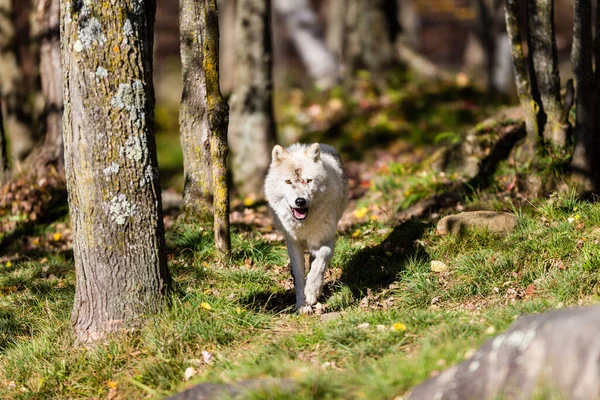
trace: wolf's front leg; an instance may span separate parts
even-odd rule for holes
[[[311,251],[311,255],[313,259],[310,266],[310,270],[307,277],[305,290],[304,291],[306,304],[313,305],[317,303],[317,299],[322,293],[324,274],[327,267],[334,253],[335,240],[331,240],[315,251]]]
[[[305,308],[306,305],[304,292],[305,286],[305,270],[304,249],[298,242],[289,238],[286,238],[287,249],[290,260],[290,267],[294,281],[294,286],[296,294],[296,303],[295,310],[304,313],[310,312],[310,306],[307,311]]]

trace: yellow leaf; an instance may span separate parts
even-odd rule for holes
[[[356,230],[352,233],[352,237],[356,237],[360,236],[361,232],[361,231],[362,230],[358,229]]]
[[[107,386],[111,389],[116,389],[117,387],[117,382],[115,381],[109,381],[111,380],[107,381]]]
[[[372,215],[371,217],[370,215],[370,220],[372,221],[376,221],[380,218],[376,215]]]
[[[440,261],[433,260],[432,262],[431,260],[431,271],[434,272],[443,272],[447,270],[448,268],[448,266],[444,263]]]
[[[32,245],[38,246],[40,243],[40,239],[38,238],[34,238],[32,242],[34,244]]]
[[[354,214],[356,218],[362,218],[368,213],[368,209],[367,207],[363,207],[354,211]]]
[[[406,331],[407,327],[402,323],[395,323],[392,325],[392,329],[395,331],[399,331],[401,332]]]
[[[254,205],[255,201],[256,200],[252,197],[245,197],[243,201],[244,206],[246,207],[250,207]]]
[[[12,262],[11,261],[7,261],[5,265],[7,267],[5,268],[10,268],[12,266]]]
[[[212,307],[209,303],[205,302],[202,302],[201,305],[202,308],[207,310],[211,310],[212,308]]]
[[[469,83],[469,79],[468,75],[463,72],[461,72],[456,75],[456,85],[459,87],[466,87]]]
[[[53,234],[53,239],[54,241],[58,241],[61,240],[62,236],[63,235],[59,232],[57,232]]]

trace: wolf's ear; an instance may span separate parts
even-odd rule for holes
[[[272,151],[272,162],[274,163],[278,163],[282,161],[287,158],[289,154],[283,147],[279,145],[275,145]]]
[[[316,162],[320,159],[320,147],[319,143],[314,143],[307,148],[306,152],[307,158],[308,156],[310,160],[311,159]]]

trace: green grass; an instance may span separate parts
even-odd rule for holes
[[[214,261],[212,232],[197,225],[177,225],[168,232],[171,269],[176,286],[161,313],[150,316],[141,330],[119,335],[92,349],[74,345],[70,329],[70,311],[74,294],[73,262],[68,254],[44,254],[0,268],[0,397],[19,399],[44,398],[103,398],[113,394],[121,398],[160,398],[200,381],[225,382],[267,377],[288,378],[297,382],[295,399],[365,398],[370,399],[394,398],[438,371],[458,362],[488,338],[508,327],[518,315],[564,306],[598,302],[600,258],[600,205],[578,201],[572,194],[554,195],[520,212],[518,229],[503,237],[480,231],[467,231],[460,237],[436,235],[432,224],[411,221],[391,228],[374,222],[355,227],[364,234],[340,237],[330,271],[323,301],[330,311],[340,312],[339,318],[323,323],[318,316],[301,316],[290,312],[294,302],[284,243],[264,241],[256,232],[236,232],[233,237],[233,265],[225,268]],[[261,391],[250,394],[248,398],[285,398],[290,394]],[[449,268],[439,272],[431,271],[431,260],[443,261]],[[189,382],[184,382],[184,371],[191,366],[198,372]],[[213,357],[209,364],[204,363],[205,351]]]

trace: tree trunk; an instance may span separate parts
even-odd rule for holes
[[[181,142],[184,160],[184,168],[185,182],[182,205],[182,211],[186,217],[209,221],[212,217],[213,188],[212,177],[212,167],[210,153],[210,132],[208,124],[206,82],[205,72],[203,68],[204,52],[203,48],[205,40],[204,32],[205,10],[204,0],[180,0],[180,45],[182,65],[183,88],[179,118]]]
[[[32,126],[33,120],[27,94],[24,90],[25,84],[23,76],[16,52],[15,20],[16,16],[13,5],[16,0],[0,0],[0,86],[2,90],[2,103],[6,132],[10,141],[10,156],[14,165],[18,165],[31,150],[35,142]]]
[[[63,79],[61,66],[59,0],[37,0],[36,11],[36,18],[38,25],[35,36],[39,38],[40,63],[39,67],[43,98],[45,102],[42,117],[42,138],[23,162],[23,170],[37,177],[42,176],[50,172],[53,167],[61,176],[64,172],[64,151],[62,131],[63,96]]]
[[[170,278],[166,264],[164,234],[153,125],[154,95],[152,80],[153,29],[155,6],[154,0],[124,0],[117,2],[74,2],[63,0],[61,4],[61,42],[64,78],[65,109],[64,114],[65,167],[74,240],[73,245],[76,273],[76,292],[72,317],[76,338],[82,342],[94,342],[120,329],[137,325],[141,314],[157,311]]]
[[[574,177],[581,185],[584,191],[597,193],[600,188],[598,181],[598,172],[600,152],[598,135],[595,129],[596,125],[594,112],[596,111],[596,89],[592,64],[592,22],[591,15],[592,11],[591,0],[574,0],[574,29],[572,51],[572,60],[574,76],[576,81],[575,90],[576,102],[575,147],[571,165]]]
[[[234,185],[242,197],[263,198],[264,180],[271,160],[271,150],[275,144],[272,98],[273,85],[272,76],[272,59],[270,17],[270,0],[239,0],[236,29],[237,44],[236,49],[235,86],[231,101],[231,111],[229,135],[232,154],[232,168]]]
[[[325,89],[331,87],[337,82],[339,75],[339,65],[332,54],[327,47],[324,40],[321,24],[316,14],[313,10],[309,0],[274,0],[273,5],[275,10],[283,19],[287,30],[301,59],[308,70],[309,74],[315,81],[318,86]]]
[[[561,120],[562,112],[562,107],[560,93],[560,79],[558,69],[557,49],[555,40],[554,17],[554,0],[537,0],[528,2],[528,16],[530,55],[533,64],[537,85],[540,95],[541,102],[538,114],[538,128],[542,130],[544,139],[549,143],[558,146],[564,146],[566,143],[568,124]]]
[[[369,71],[374,82],[379,90],[384,90],[386,86],[385,73],[395,60],[395,38],[399,31],[399,27],[394,0],[364,0],[347,2],[346,27],[346,44],[344,48],[344,60],[345,78],[347,82],[352,80],[355,72],[360,69],[365,69]]]
[[[507,30],[510,41],[517,92],[521,106],[524,112],[527,135],[522,148],[524,155],[533,155],[533,152],[537,145],[539,135],[537,117],[537,105],[533,99],[532,94],[532,87],[529,80],[528,65],[523,52],[522,43],[522,38],[519,20],[519,0],[507,0],[505,3],[505,9]]]
[[[216,0],[200,0],[205,2],[205,33],[203,67],[206,79],[206,87],[208,111],[208,118],[210,131],[210,154],[211,154],[214,195],[213,207],[215,243],[218,254],[222,261],[229,257],[231,251],[229,213],[229,195],[227,161],[228,148],[227,143],[227,131],[229,120],[229,107],[220,90],[219,81],[219,35],[218,14]]]
[[[8,170],[8,159],[6,137],[4,127],[4,120],[2,112],[2,108],[0,106],[0,185],[4,184],[7,176]]]

